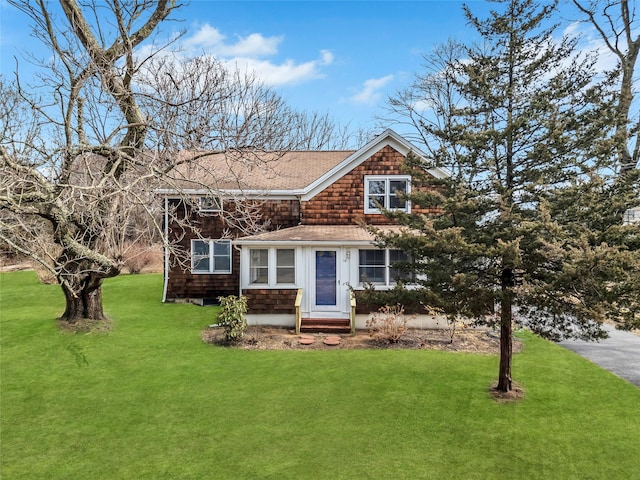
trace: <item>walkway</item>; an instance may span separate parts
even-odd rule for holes
[[[640,387],[640,336],[627,332],[618,330],[605,324],[602,328],[608,332],[609,338],[595,342],[588,342],[580,340],[564,340],[558,344],[577,353],[596,364]]]

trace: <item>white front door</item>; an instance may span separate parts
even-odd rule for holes
[[[311,302],[311,316],[328,317],[342,317],[345,305],[345,290],[347,287],[341,279],[342,269],[342,250],[339,248],[319,248],[314,250],[311,261],[312,271],[310,286],[311,294],[310,298]]]

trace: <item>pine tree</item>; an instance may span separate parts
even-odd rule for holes
[[[409,116],[418,128],[436,165],[451,169],[452,178],[437,182],[424,173],[427,165],[411,154],[406,163],[417,187],[427,186],[427,190],[412,187],[411,204],[436,207],[440,214],[427,216],[394,212],[387,213],[412,229],[410,234],[386,235],[376,232],[382,246],[401,248],[412,253],[418,280],[423,288],[414,291],[429,305],[451,316],[464,316],[487,321],[495,317],[500,326],[501,351],[497,390],[511,391],[512,331],[514,308],[532,330],[556,339],[571,336],[596,339],[604,334],[597,323],[609,315],[621,315],[634,302],[615,303],[621,272],[639,272],[637,263],[625,242],[607,243],[612,236],[603,233],[622,218],[612,208],[598,235],[589,235],[599,216],[581,212],[597,199],[597,179],[601,179],[616,151],[611,139],[611,113],[606,106],[606,86],[592,84],[591,60],[575,56],[572,39],[553,40],[554,26],[547,27],[557,3],[541,6],[531,0],[504,0],[482,21],[465,6],[465,16],[483,40],[479,45],[446,44],[427,60],[432,70],[390,102],[392,113]],[[600,189],[601,205],[612,205],[613,192]],[[431,105],[429,112],[418,112],[416,105]],[[562,204],[568,202],[578,210],[572,212]],[[579,199],[586,190],[595,197]],[[499,305],[499,313],[493,315],[493,305]]]

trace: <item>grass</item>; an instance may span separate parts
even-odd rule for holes
[[[213,321],[213,308],[159,303],[162,279],[159,275],[121,276],[105,284],[105,309],[113,320],[113,329],[107,333],[75,334],[59,331],[55,319],[63,310],[63,297],[57,286],[40,285],[32,272],[0,274],[1,477],[8,479],[202,479],[214,478],[441,479],[640,479],[637,447],[640,443],[640,390],[564,349],[524,332],[525,349],[514,358],[514,377],[527,390],[524,401],[504,405],[491,400],[487,390],[497,373],[497,356],[428,351],[365,350],[307,351],[247,351],[207,345],[200,340],[200,330]]]

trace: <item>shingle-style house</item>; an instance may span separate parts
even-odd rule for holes
[[[409,151],[424,156],[418,149],[392,130],[387,130],[356,151],[325,151],[287,152],[263,169],[215,154],[204,158],[207,168],[200,170],[196,167],[184,174],[186,182],[196,180],[213,188],[221,197],[211,198],[195,186],[185,192],[192,196],[204,195],[190,207],[183,205],[185,215],[200,228],[200,236],[190,236],[169,222],[166,232],[172,242],[180,242],[190,253],[190,268],[179,267],[166,253],[164,301],[194,301],[206,303],[227,295],[243,295],[248,298],[248,323],[304,327],[314,322],[342,324],[347,328],[363,327],[367,311],[360,311],[351,294],[351,287],[357,292],[368,281],[384,289],[395,285],[394,262],[405,260],[407,254],[398,250],[379,250],[373,244],[373,236],[358,224],[363,222],[386,229],[397,229],[381,211],[379,207],[412,211],[412,205],[397,193],[411,190],[411,178],[402,172],[402,164]],[[235,208],[235,199],[239,197],[252,200],[264,224],[261,232],[247,235],[223,213]],[[165,206],[178,205],[182,201],[169,190],[165,190]],[[448,172],[436,168],[428,172],[438,178],[444,178]],[[215,169],[216,184],[212,185],[213,177],[205,173]]]

